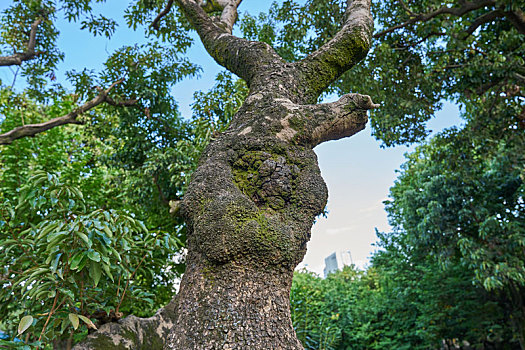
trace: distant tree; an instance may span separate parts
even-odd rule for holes
[[[523,167],[525,160],[523,152],[519,151],[525,147],[525,135],[519,135],[507,140],[490,140],[487,148],[487,141],[469,133],[467,129],[460,131],[452,129],[437,136],[410,155],[397,182],[391,190],[391,199],[386,207],[395,230],[388,240],[405,242],[408,256],[418,254],[431,255],[433,260],[440,263],[444,271],[454,268],[468,271],[466,278],[479,287],[485,289],[487,295],[503,312],[505,327],[502,331],[512,334],[506,341],[510,343],[515,340],[524,349],[525,314],[522,306],[525,293],[525,257],[522,250],[525,245],[525,206],[523,202],[525,190]],[[425,288],[431,292],[431,286]]]

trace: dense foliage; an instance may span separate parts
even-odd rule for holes
[[[363,272],[348,268],[323,280],[307,272],[297,273],[291,290],[292,315],[297,335],[307,349],[422,349],[456,346],[480,348],[525,349],[525,223],[525,107],[525,38],[522,0],[467,1],[403,0],[395,2],[375,1],[376,39],[368,57],[331,87],[327,93],[365,92],[382,106],[371,114],[372,133],[386,146],[422,142],[403,167],[386,207],[394,231],[379,234],[379,252],[372,258],[372,267]],[[38,123],[67,114],[113,84],[110,103],[102,103],[79,116],[84,125],[56,127],[34,138],[22,138],[0,150],[0,329],[34,344],[84,337],[88,329],[131,313],[147,317],[171,299],[174,281],[185,270],[182,255],[186,232],[176,210],[204,146],[225,129],[247,94],[246,84],[227,73],[217,75],[217,84],[209,91],[194,94],[193,116],[180,116],[172,91],[180,80],[197,75],[201,70],[184,56],[192,43],[188,24],[175,8],[153,26],[149,26],[168,1],[134,1],[125,13],[126,26],[144,33],[145,41],[110,52],[102,70],[69,71],[66,75],[72,90],[54,77],[58,65],[65,55],[58,46],[59,29],[56,24],[61,17],[94,34],[111,38],[119,24],[94,10],[100,1],[20,0],[8,7],[0,17],[0,57],[27,50],[29,29],[37,23],[35,58],[24,62],[14,76],[16,81],[0,82],[0,135],[20,125]],[[345,1],[312,0],[302,1],[287,0],[273,4],[268,14],[240,16],[240,31],[246,38],[270,43],[285,60],[296,61],[329,40],[337,31],[344,17]],[[447,130],[431,139],[425,125],[445,100],[459,104],[466,125]],[[0,345],[17,347],[23,345],[4,340]],[[23,91],[13,88],[22,83]]]
[[[58,31],[55,25],[61,15],[96,35],[112,36],[116,24],[112,19],[94,15],[91,2],[22,1],[15,3],[2,14],[2,54],[23,51],[26,40],[21,29],[31,25],[36,16],[41,19],[35,49],[41,53],[24,65],[18,74],[25,78],[25,90],[19,93],[6,81],[0,88],[0,134],[22,125],[37,124],[69,113],[82,103],[96,97],[100,90],[96,85],[107,87],[117,81],[111,92],[112,101],[134,101],[130,107],[104,103],[89,110],[79,118],[85,125],[54,128],[34,138],[22,138],[0,149],[0,252],[1,258],[0,327],[12,340],[19,332],[21,338],[33,345],[76,341],[87,334],[87,330],[129,314],[148,317],[172,298],[176,282],[184,270],[183,250],[186,230],[177,214],[178,205],[201,152],[210,140],[223,130],[244,99],[247,90],[242,81],[234,82],[230,74],[222,73],[217,77],[217,85],[207,92],[196,92],[193,117],[182,118],[170,89],[182,78],[195,75],[200,69],[181,56],[192,42],[186,36],[146,29],[146,35],[153,39],[143,44],[123,47],[109,55],[102,71],[97,73],[88,69],[65,73],[74,90],[65,89],[54,77],[56,66],[63,56],[56,44]],[[128,25],[137,30],[144,30],[140,19],[131,8],[127,17]],[[4,346],[25,346],[1,339]]]

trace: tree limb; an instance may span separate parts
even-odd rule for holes
[[[312,148],[326,141],[335,140],[351,136],[364,129],[368,120],[367,113],[370,109],[378,108],[379,104],[374,104],[369,95],[353,94],[346,94],[335,102],[312,105],[297,105],[288,100],[282,100],[283,105],[288,111],[287,115],[281,121],[282,129],[275,135],[280,139],[284,141],[294,141],[300,144],[308,146]]]
[[[152,22],[150,26],[155,29],[158,30],[159,28],[159,24],[161,19],[169,13],[173,5],[174,1],[175,0],[169,0],[166,6],[157,16]]]
[[[493,10],[495,11],[488,12],[482,15],[475,19],[473,23],[465,30],[465,37],[467,37],[473,34],[475,30],[484,24],[490,22],[499,17],[505,16],[503,12],[499,10]]]
[[[77,117],[82,114],[104,102],[114,106],[130,106],[136,103],[136,100],[116,101],[108,96],[109,92],[118,84],[124,81],[121,79],[114,83],[108,88],[104,90],[98,87],[99,95],[66,115],[52,119],[43,123],[23,125],[15,128],[3,134],[0,134],[0,145],[4,145],[11,144],[14,140],[25,137],[33,136],[58,126],[69,124],[83,124],[82,121],[77,120]]]
[[[371,0],[347,0],[346,20],[341,30],[329,41],[317,50],[309,55],[297,64],[311,93],[317,96],[336,79],[366,56],[371,44],[373,25],[373,20],[370,11]]]
[[[42,19],[36,19],[31,26],[30,37],[28,42],[26,51],[21,53],[14,53],[13,55],[0,57],[0,66],[4,66],[21,65],[22,62],[30,60],[37,56],[40,52],[35,52],[36,40],[36,35],[38,27],[42,21]]]
[[[411,18],[403,23],[386,29],[375,34],[374,33],[374,38],[379,38],[387,34],[397,30],[408,26],[418,22],[425,22],[440,15],[445,14],[449,14],[457,16],[461,16],[469,12],[488,6],[494,6],[497,2],[494,0],[483,0],[479,1],[474,2],[468,1],[463,2],[460,7],[443,7],[429,13],[423,14],[411,14]]]
[[[214,58],[216,62],[235,74],[244,79],[249,85],[253,78],[262,72],[268,70],[268,67],[282,64],[283,60],[279,57],[269,45],[259,42],[252,42],[232,35],[232,28],[237,16],[237,8],[242,0],[209,0],[205,2],[194,0],[176,0],[185,15],[197,31],[204,46],[210,55]],[[205,9],[213,12],[221,11],[220,19],[209,17]]]
[[[508,19],[515,27],[521,34],[525,35],[525,16],[524,12],[518,9],[517,10],[505,12],[505,14]]]

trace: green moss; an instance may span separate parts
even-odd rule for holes
[[[283,210],[291,195],[290,193],[285,193],[269,195],[261,193],[262,183],[268,179],[260,176],[260,167],[266,160],[271,159],[282,163],[284,158],[284,163],[294,169],[294,164],[298,166],[296,169],[300,169],[303,165],[290,157],[284,146],[275,143],[269,150],[269,152],[261,151],[248,151],[235,161],[232,166],[233,178],[234,182],[241,191],[255,202],[261,207],[268,208],[278,211]],[[294,175],[290,180],[293,188]]]
[[[304,118],[304,116],[295,116],[295,115],[288,119],[288,120],[290,127],[291,127],[298,132],[300,132],[304,130],[307,119],[308,118]]]
[[[271,229],[271,226],[266,216],[262,210],[249,210],[245,208],[240,208],[234,205],[230,205],[227,209],[227,214],[230,219],[234,221],[235,225],[235,235],[241,235],[247,232],[247,224],[251,222],[257,223],[257,231],[255,236],[258,240],[262,240],[275,243],[278,238],[277,232]]]

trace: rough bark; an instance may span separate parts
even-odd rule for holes
[[[195,0],[176,0],[196,28],[206,48],[219,63],[246,79],[250,87],[250,94],[226,131],[206,148],[181,204],[181,212],[188,226],[188,243],[187,270],[182,279],[179,293],[169,306],[169,317],[162,318],[163,326],[159,326],[159,318],[150,320],[149,326],[158,330],[152,338],[167,334],[164,349],[303,349],[293,330],[290,315],[289,294],[294,269],[304,256],[314,220],[326,207],[327,189],[320,173],[313,147],[322,142],[350,136],[363,129],[367,121],[367,110],[375,107],[370,97],[356,94],[346,95],[336,102],[318,105],[314,104],[325,86],[362,58],[369,47],[372,28],[368,0],[349,1],[348,20],[341,34],[303,61],[291,64],[283,61],[268,45],[236,38],[229,33],[229,28],[211,20]],[[138,331],[140,320],[126,318],[119,325],[108,326],[91,336],[89,342],[75,349],[97,349],[125,348],[126,333]],[[155,348],[150,340],[147,344],[132,333],[132,349]],[[101,339],[105,339],[104,348],[94,345]],[[316,82],[315,70],[320,74]],[[236,6],[241,1],[231,1]]]

